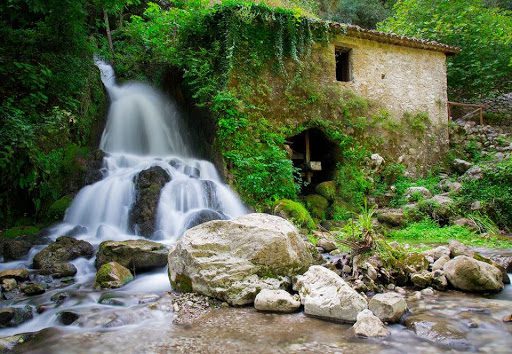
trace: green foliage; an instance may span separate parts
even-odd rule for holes
[[[285,217],[292,222],[297,226],[301,228],[311,229],[315,228],[316,225],[310,214],[306,208],[299,202],[287,199],[282,199],[275,202],[274,207],[274,213]]]
[[[359,214],[355,214],[353,218],[348,221],[337,235],[337,239],[343,244],[349,247],[357,254],[369,251],[375,248],[375,242],[378,238],[378,235],[373,226],[373,219],[376,211],[372,208],[368,208],[366,201]]]
[[[492,96],[502,92],[510,92],[512,88],[512,61],[512,17],[511,12],[495,7],[487,7],[482,0],[461,0],[441,1],[421,0],[398,0],[394,7],[394,15],[377,26],[379,30],[434,40],[461,47],[461,53],[451,58],[448,64],[448,75],[449,91],[451,96],[458,99],[468,99]]]
[[[73,199],[72,196],[64,196],[56,201],[50,205],[46,214],[48,220],[54,221],[58,221],[63,219],[66,210],[70,205]]]
[[[2,40],[0,44],[0,95],[2,99],[0,106],[0,173],[2,177],[0,184],[0,224],[8,225],[24,214],[38,215],[47,205],[66,193],[70,171],[66,170],[70,166],[67,158],[73,146],[83,146],[89,143],[90,133],[103,99],[103,93],[92,60],[93,49],[87,33],[86,2],[81,0],[47,1],[10,0],[0,3],[0,36]]]
[[[306,195],[303,199],[305,205],[307,209],[315,219],[321,220],[325,220],[327,211],[329,204],[328,200],[322,196],[317,194]]]
[[[338,22],[358,25],[365,28],[375,28],[377,23],[382,21],[388,17],[390,13],[390,7],[393,5],[394,1],[371,0],[319,0],[319,15],[323,18]]]
[[[420,112],[415,114],[413,114],[406,112],[403,117],[404,123],[412,131],[417,135],[422,136],[425,132],[427,128],[431,123],[428,114],[424,112]]]
[[[470,204],[477,200],[481,202],[483,210],[482,211],[500,226],[508,229],[512,229],[512,159],[510,158],[494,165],[483,166],[483,178],[479,180],[464,181],[460,196],[460,200],[463,207],[469,208]]]
[[[441,227],[434,220],[423,220],[423,221],[411,224],[404,229],[393,231],[388,235],[389,238],[404,243],[408,243],[412,245],[419,244],[446,243],[452,240],[456,240],[464,244],[471,246],[475,246],[497,248],[508,248],[512,247],[512,242],[505,239],[491,236],[486,238],[480,236],[466,228],[458,225]]]
[[[15,238],[21,236],[27,236],[34,235],[40,232],[39,228],[35,226],[16,226],[18,227],[13,227],[6,230],[1,233],[0,236],[4,238]]]

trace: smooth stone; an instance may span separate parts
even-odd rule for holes
[[[354,333],[358,336],[365,337],[385,337],[390,334],[389,330],[385,327],[382,321],[369,310],[365,309],[358,314],[356,323],[353,326]]]
[[[373,314],[375,314],[378,318],[384,322],[395,323],[399,321],[402,316],[407,310],[407,304],[404,298],[401,294],[394,292],[387,292],[389,293],[377,294],[369,301],[369,308]]]
[[[443,269],[449,282],[454,288],[465,291],[474,292],[483,292],[487,291],[494,292],[501,291],[504,287],[502,274],[499,269],[492,265],[467,256],[458,256],[449,261],[444,265]]]
[[[254,306],[258,311],[278,312],[289,313],[297,311],[301,305],[300,299],[298,295],[293,296],[288,292],[283,290],[279,290],[263,289],[256,297],[254,302]]]

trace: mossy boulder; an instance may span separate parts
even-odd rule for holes
[[[149,237],[154,233],[156,224],[156,216],[158,204],[160,197],[161,190],[164,186],[171,178],[167,172],[162,167],[155,166],[142,171],[135,177],[135,186],[136,194],[135,201],[130,212],[130,224],[133,231],[142,236]]]
[[[63,219],[66,211],[71,204],[73,200],[73,196],[67,195],[59,199],[50,205],[46,214],[48,220],[53,221],[59,221]]]
[[[304,197],[304,203],[306,207],[309,211],[312,217],[319,220],[323,220],[326,218],[326,214],[329,206],[329,201],[324,197],[318,194],[311,194]]]
[[[429,262],[423,254],[415,253],[409,253],[403,260],[403,264],[410,273],[420,273],[428,270],[429,266]]]
[[[128,240],[126,241],[106,241],[101,243],[96,258],[96,267],[99,269],[104,263],[115,262],[135,272],[142,272],[166,266],[168,250],[166,246],[160,243],[144,240]]]
[[[205,223],[188,230],[169,253],[168,261],[170,282],[174,289],[186,292],[193,291],[225,301],[233,305],[243,305],[252,303],[261,289],[285,289],[291,285],[290,277],[304,273],[313,262],[312,253],[294,225],[285,219],[272,215],[254,213],[231,220],[216,220]]]
[[[99,269],[96,275],[94,287],[99,288],[118,288],[133,280],[133,276],[130,270],[116,262],[110,262],[102,265]]]
[[[470,292],[496,292],[501,291],[504,287],[501,270],[492,265],[467,256],[458,256],[449,261],[444,265],[443,269],[450,284],[457,289]]]
[[[315,227],[315,223],[307,209],[299,202],[287,199],[283,199],[277,201],[274,205],[273,213],[276,215],[286,219],[290,221],[297,226],[301,228],[313,229]]]
[[[316,193],[324,197],[325,198],[329,201],[334,201],[336,197],[336,185],[335,181],[326,181],[318,184],[315,188]]]
[[[85,241],[66,236],[62,236],[34,256],[33,261],[33,267],[36,269],[52,269],[56,263],[68,262],[80,257],[91,258],[94,253],[94,249],[92,245]]]

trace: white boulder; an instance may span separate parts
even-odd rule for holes
[[[297,277],[294,288],[300,295],[301,302],[304,306],[304,313],[308,315],[345,322],[355,322],[358,313],[367,308],[367,302],[365,298],[349,286],[344,280],[331,270],[321,266],[311,266],[308,271],[301,276]]]

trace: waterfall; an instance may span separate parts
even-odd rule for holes
[[[156,230],[152,238],[171,243],[181,236],[186,229],[199,223],[214,218],[226,219],[242,215],[246,210],[237,196],[223,183],[212,163],[192,157],[190,145],[183,135],[181,116],[174,103],[150,86],[142,83],[132,82],[121,85],[116,84],[115,73],[111,66],[100,60],[96,60],[104,84],[111,100],[106,126],[101,139],[100,147],[106,154],[103,161],[103,179],[82,189],[76,197],[67,212],[64,220],[66,224],[86,226],[88,230],[88,241],[96,243],[109,239],[120,239],[131,236],[137,236],[129,226],[129,214],[136,198],[135,179],[140,172],[154,166],[159,166],[170,176],[170,180],[162,189],[157,211]]]

